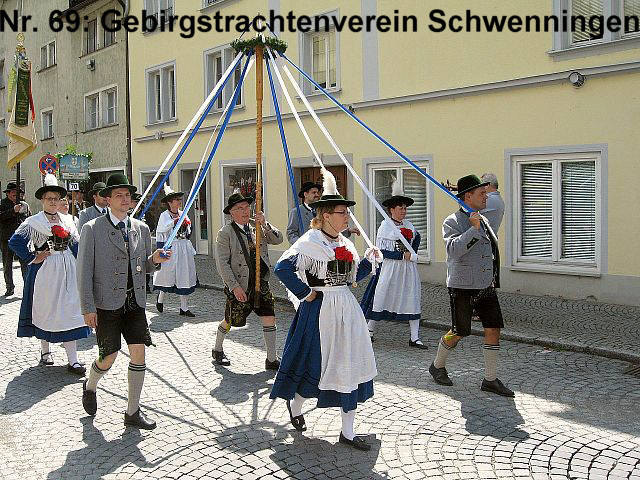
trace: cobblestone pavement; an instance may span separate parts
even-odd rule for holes
[[[252,315],[246,328],[231,331],[224,348],[233,363],[229,369],[212,367],[210,357],[212,340],[224,303],[219,291],[198,289],[190,300],[196,319],[179,318],[177,297],[169,295],[161,316],[149,302],[148,317],[156,347],[149,348],[142,406],[158,423],[158,429],[148,432],[123,427],[122,413],[126,404],[126,354],[122,354],[98,388],[99,411],[95,418],[87,417],[81,406],[81,380],[66,373],[64,349],[54,347],[55,367],[38,366],[38,341],[15,338],[21,286],[17,287],[18,296],[0,299],[0,479],[141,479],[152,478],[293,479],[351,479],[423,478],[454,479],[527,478],[582,479],[621,478],[640,479],[640,378],[622,373],[630,364],[618,360],[506,341],[501,345],[499,377],[517,393],[512,400],[480,392],[483,364],[480,338],[471,337],[452,353],[448,367],[455,386],[443,387],[433,383],[427,371],[435,350],[419,351],[408,348],[406,326],[381,325],[374,347],[379,370],[374,398],[359,407],[356,417],[356,432],[368,435],[374,447],[366,454],[337,444],[341,418],[337,409],[314,409],[310,401],[304,411],[309,430],[301,435],[289,425],[285,402],[268,400],[273,374],[264,371],[264,348],[259,320]],[[278,305],[278,344],[282,346],[291,318],[291,310]],[[89,363],[98,353],[93,337],[79,343],[81,359]],[[422,328],[422,338],[430,345],[435,345],[440,332]]]
[[[595,354],[640,363],[640,307],[607,304],[594,302],[566,300],[553,297],[541,297],[510,293],[498,292],[506,327],[504,331],[504,338],[542,346]],[[423,283],[421,299],[424,324],[430,327],[447,330],[451,324],[448,292],[445,286]],[[221,285],[222,281],[218,275],[213,262],[209,257],[198,255],[197,260],[198,278],[202,284]],[[271,278],[270,284],[275,295],[286,297],[285,289],[275,278]],[[359,300],[362,296],[368,281],[359,284],[354,293]],[[480,323],[474,323],[474,334],[482,331]]]

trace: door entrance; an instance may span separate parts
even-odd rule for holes
[[[208,227],[207,180],[205,180],[202,185],[194,202],[188,212],[188,215],[192,222],[193,230],[191,240],[198,254],[208,254],[209,245],[208,240]],[[196,181],[196,169],[181,170],[181,180],[182,190],[185,195],[184,200],[185,204],[192,186]]]

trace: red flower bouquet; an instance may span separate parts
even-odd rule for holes
[[[405,228],[400,228],[401,233],[405,238],[406,240],[410,242],[412,240],[413,236],[413,232],[411,229]]]
[[[346,247],[342,246],[334,248],[335,256],[336,260],[342,260],[348,262],[353,262],[353,255]]]
[[[55,225],[51,227],[51,231],[54,237],[56,237],[60,239],[65,239],[69,238],[70,234],[70,232],[68,231],[63,227],[59,225]]]

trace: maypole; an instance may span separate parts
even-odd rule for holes
[[[263,96],[263,69],[264,47],[260,45],[255,46],[256,64],[256,155],[256,213],[262,211],[262,118]],[[262,226],[260,222],[256,222],[256,237],[255,241],[256,263],[254,307],[258,309],[260,301],[260,271],[261,263],[260,250],[262,234]]]

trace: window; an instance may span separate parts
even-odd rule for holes
[[[150,124],[168,121],[176,119],[176,89],[175,64],[171,64],[147,71],[147,109],[148,123]]]
[[[86,126],[86,130],[90,130],[98,128],[99,124],[99,119],[98,115],[99,111],[99,94],[95,94],[85,97],[85,104]]]
[[[42,123],[42,140],[53,138],[54,134],[53,123],[53,109],[48,109],[50,110],[42,111],[41,115]]]
[[[110,32],[103,28],[103,47],[107,47],[115,43],[115,32]],[[107,15],[105,19],[105,23],[108,27],[112,26],[115,19],[115,13],[112,12]]]
[[[313,79],[322,87],[326,89],[339,89],[339,37],[334,28],[327,32],[312,32],[301,34],[301,62],[306,71],[310,72]],[[313,94],[319,90],[308,81],[304,79],[303,84],[305,93]]]
[[[6,124],[4,119],[0,119],[0,147],[6,147],[7,145],[6,128]]]
[[[52,66],[56,64],[56,42],[52,41],[46,45],[41,48],[41,55],[40,70],[45,69]]]
[[[398,179],[406,195],[414,200],[414,204],[408,208],[406,219],[412,223],[421,236],[421,241],[418,253],[422,260],[429,260],[430,252],[428,230],[430,219],[430,214],[427,205],[429,190],[428,180],[410,166],[394,164],[371,165],[370,173],[372,192],[380,204],[392,195],[392,186],[394,179]],[[378,229],[383,220],[382,216],[372,205],[370,212],[371,238],[375,238]],[[429,166],[425,163],[418,163],[420,167],[426,170]]]
[[[205,97],[209,95],[221,78],[223,74],[235,58],[236,55],[232,48],[216,48],[205,52],[205,71],[206,77],[205,81],[206,87]],[[242,68],[241,62],[239,62],[234,71],[231,78],[227,83],[222,93],[216,100],[215,109],[223,109],[226,104],[230,101],[241,78]],[[243,106],[243,87],[241,87],[238,97],[236,107]]]
[[[637,37],[640,32],[640,0],[553,0],[554,10],[554,15],[561,19],[565,14],[569,32],[555,32],[554,37],[554,48],[552,53],[579,47],[595,46],[618,41],[633,37]],[[616,23],[608,24],[609,18],[613,16],[618,17],[620,21]],[[570,31],[575,23],[574,32]]]
[[[558,269],[597,271],[600,263],[599,244],[600,218],[599,212],[600,180],[600,153],[576,154],[525,156],[517,160],[514,170],[514,248],[516,265],[538,264]]]
[[[104,89],[85,95],[86,130],[92,130],[98,128],[117,124],[118,119],[117,110],[118,105],[117,94],[117,87],[108,87]]]
[[[4,77],[5,79],[4,70],[4,66],[5,62],[4,59],[0,59],[0,90],[5,88],[5,83]],[[4,93],[0,93],[0,96],[4,97]],[[4,115],[4,107],[2,111],[1,113]]]
[[[93,19],[86,23],[86,35],[85,54],[94,53],[97,49],[97,19]]]
[[[174,14],[174,0],[144,0],[144,6],[148,17],[155,17],[158,24],[166,22],[168,18]],[[147,21],[147,26],[152,27],[153,25],[151,21]]]

